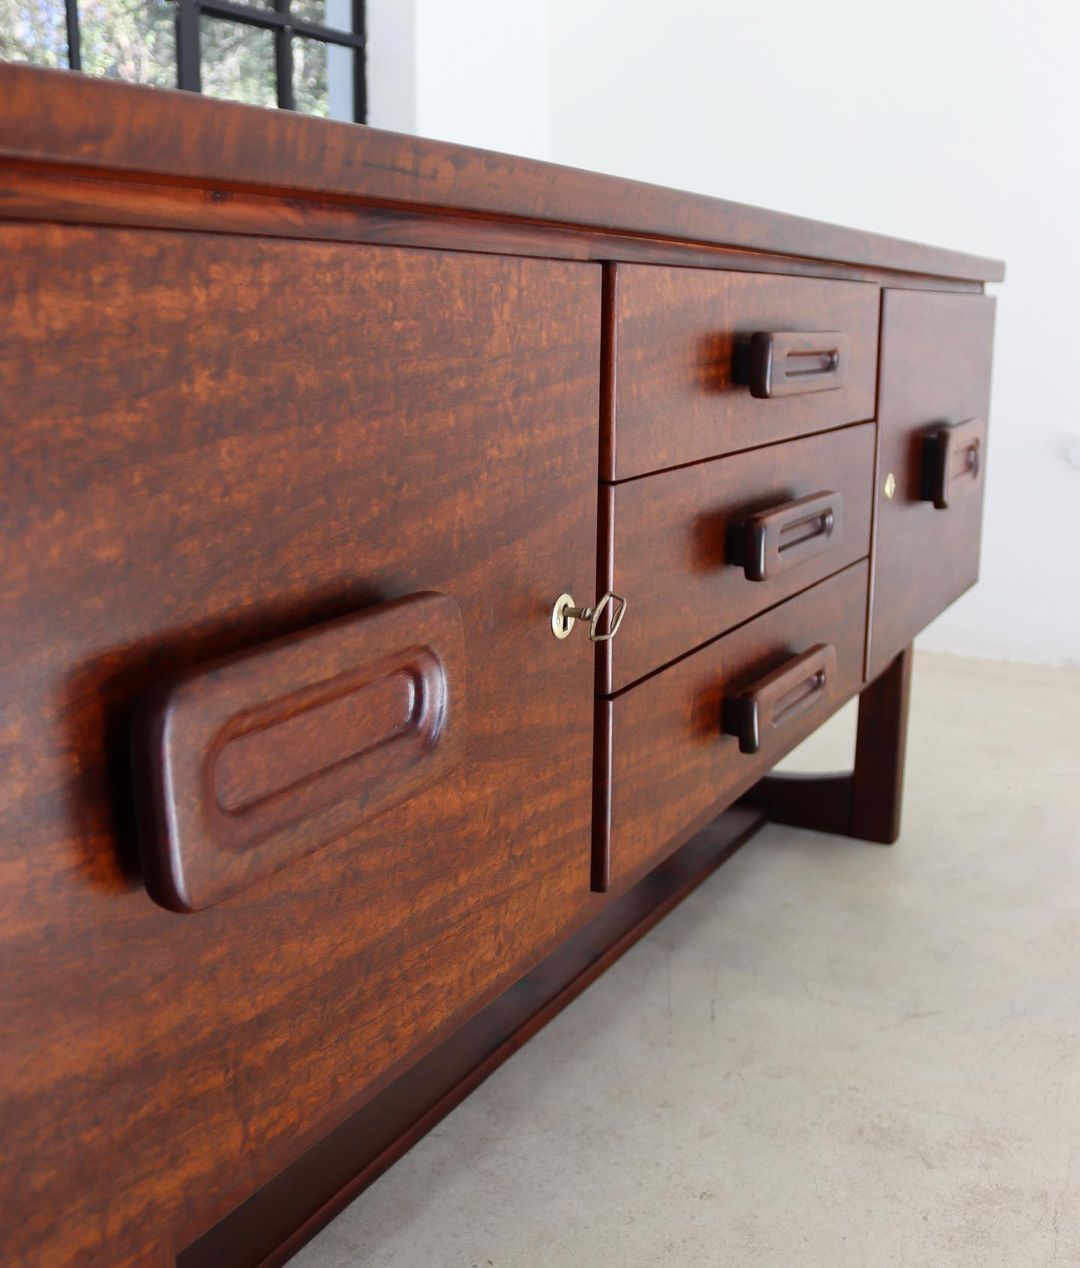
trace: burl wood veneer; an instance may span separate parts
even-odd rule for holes
[[[6,1265],[278,1265],[770,817],[872,840],[896,839],[913,636],[976,578],[984,473],[995,262],[568,169],[335,123],[0,64],[0,359],[4,652],[0,665],[0,1011],[4,1146],[0,1159],[0,1259]],[[855,693],[861,709],[854,771],[802,780],[768,775],[781,756]]]

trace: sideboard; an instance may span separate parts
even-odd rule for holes
[[[272,1265],[287,1257],[768,819],[885,843],[898,837],[912,638],[977,578],[984,480],[996,262],[684,193],[431,141],[55,72],[0,65],[0,398],[4,401],[0,835],[3,1132],[0,1255],[6,1265]],[[784,755],[855,695],[860,709],[853,770],[814,778],[770,773]]]

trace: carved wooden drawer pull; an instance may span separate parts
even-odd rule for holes
[[[813,708],[826,706],[835,691],[837,670],[835,646],[823,644],[815,646],[795,657],[726,702],[723,712],[723,732],[739,737],[740,752],[753,755],[783,726],[800,718]]]
[[[847,383],[849,358],[849,337],[844,332],[758,332],[735,346],[734,381],[747,385],[753,398],[767,399],[837,389]]]
[[[843,524],[843,498],[839,492],[821,492],[752,514],[733,531],[729,551],[732,561],[743,566],[747,579],[760,582],[770,580],[790,568],[837,546],[842,538]]]
[[[972,418],[955,424],[945,424],[929,432],[924,441],[922,479],[922,500],[931,501],[936,509],[945,510],[955,498],[978,487],[984,461],[986,426],[984,420]]]
[[[207,907],[426,790],[460,763],[464,744],[464,659],[461,614],[453,598],[436,593],[420,593],[314,627],[200,668],[149,693],[137,715],[134,742],[141,848],[147,885],[154,899],[173,910],[192,911]]]

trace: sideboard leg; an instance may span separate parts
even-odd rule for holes
[[[765,777],[750,791],[745,800],[765,807],[774,822],[892,845],[899,836],[913,648],[909,646],[860,694],[854,764],[851,773],[818,775],[776,774]]]
[[[861,694],[859,702],[855,758],[852,776],[851,816],[848,834],[857,838],[891,845],[899,837],[913,651],[909,644]]]

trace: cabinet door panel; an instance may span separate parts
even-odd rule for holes
[[[84,228],[15,225],[0,230],[0,397],[4,402],[1,590],[6,645],[0,666],[0,987],[11,1043],[0,1044],[0,1078],[7,1098],[0,1198],[21,1217],[0,1239],[3,1262],[146,1263],[196,1237],[561,938],[589,901],[592,649],[586,638],[552,639],[549,612],[560,591],[588,594],[594,582],[600,301],[600,266],[370,247]],[[413,716],[400,674],[354,696],[374,711],[369,726],[319,685],[401,654],[407,666],[440,660],[455,710],[451,757],[417,794],[389,758],[354,763],[373,813],[345,814],[272,873],[258,868],[215,907],[180,915],[153,902],[139,874],[129,756],[132,714],[147,692],[194,673],[215,702],[233,680],[213,678],[220,657],[254,658],[232,712],[292,698],[319,706],[305,735],[291,706],[218,771],[225,808],[251,801],[289,823],[339,799],[352,755]],[[279,671],[266,646],[357,615],[365,636],[355,649],[292,642]],[[381,643],[382,605],[429,591],[445,597],[445,609],[399,622]],[[116,1186],[116,1158],[133,1183]]]
[[[876,497],[877,501],[872,611],[868,664],[869,677],[877,676],[916,634],[977,580],[986,456],[985,448],[995,301],[991,297],[925,292],[888,290],[884,292]]]

